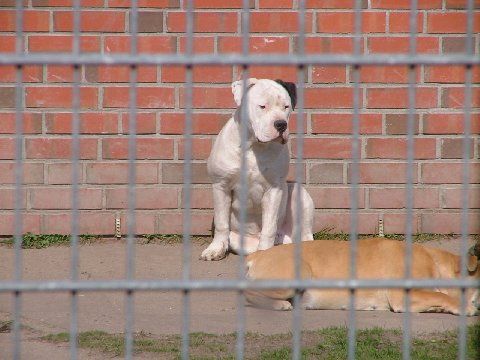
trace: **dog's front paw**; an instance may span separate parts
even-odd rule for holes
[[[221,243],[214,243],[212,242],[208,247],[208,248],[203,251],[200,257],[201,260],[210,261],[215,260],[219,260],[223,259],[226,255],[227,250],[227,246],[225,244]]]
[[[274,310],[283,311],[288,311],[293,309],[293,308],[292,304],[288,301],[278,300],[277,302],[276,300],[273,306]]]

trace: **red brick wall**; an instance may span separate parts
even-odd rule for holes
[[[68,66],[25,66],[24,73],[25,134],[24,139],[24,230],[39,233],[70,232],[71,136],[72,68]],[[456,233],[460,232],[464,67],[425,66],[418,69],[416,141],[414,178],[415,186],[415,215],[413,227],[415,232]],[[182,193],[184,146],[184,68],[177,66],[140,66],[138,74],[138,121],[137,232],[142,233],[180,233],[182,225]],[[127,189],[128,67],[92,66],[81,68],[81,109],[80,232],[85,233],[112,234],[115,216],[126,217]],[[361,152],[359,202],[359,232],[376,233],[379,218],[383,216],[386,233],[403,233],[405,228],[406,126],[408,74],[406,67],[369,66],[361,69],[360,99],[361,113]],[[349,66],[313,66],[305,70],[307,83],[305,92],[306,124],[304,172],[307,186],[316,204],[316,231],[329,226],[336,231],[349,231],[349,190],[351,166],[352,72]],[[193,72],[194,82],[192,232],[207,235],[212,215],[212,202],[205,164],[214,136],[229,117],[234,106],[229,84],[241,74],[237,67],[199,66]],[[464,0],[420,0],[418,16],[418,52],[426,54],[450,54],[464,51],[466,17]],[[108,54],[129,52],[129,0],[83,0],[81,51]],[[47,52],[53,54],[72,50],[72,0],[25,0],[25,50],[30,53]],[[306,53],[352,53],[353,1],[308,0],[306,18]],[[258,54],[290,53],[296,50],[297,0],[252,0],[250,51]],[[185,50],[185,13],[180,0],[139,0],[139,51],[146,53],[179,53]],[[219,54],[239,52],[241,48],[241,1],[196,0],[195,52]],[[366,54],[408,52],[408,0],[370,0],[364,5],[362,51]],[[15,74],[13,66],[2,66],[0,70],[0,234],[11,234],[13,225],[14,112]],[[479,234],[480,182],[479,148],[480,116],[480,69],[475,66],[473,95],[470,214],[470,232]],[[15,12],[13,0],[0,1],[0,55],[14,51]],[[296,80],[296,68],[287,66],[252,66],[251,76]],[[479,54],[480,2],[475,0],[475,53]]]

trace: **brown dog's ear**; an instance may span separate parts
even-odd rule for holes
[[[274,81],[280,84],[280,85],[286,89],[291,99],[292,109],[293,110],[294,110],[296,105],[297,99],[296,86],[294,83],[290,82],[285,82],[279,79],[277,79]]]

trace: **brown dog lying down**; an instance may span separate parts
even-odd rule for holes
[[[357,279],[398,279],[404,277],[405,242],[376,238],[358,240]],[[350,258],[349,242],[330,240],[324,241],[302,242],[301,273],[303,279],[348,279]],[[264,251],[258,251],[248,256],[246,262],[248,279],[294,279],[294,248],[293,244],[276,246]],[[460,257],[449,252],[413,243],[412,278],[424,278],[447,279],[460,277]],[[410,309],[414,312],[445,312],[459,315],[460,311],[460,289],[411,289]],[[357,310],[390,310],[397,312],[404,312],[404,291],[400,289],[381,289],[358,289],[355,304]],[[307,309],[348,309],[349,301],[349,290],[307,289],[302,296],[302,306]],[[293,307],[288,300],[294,296],[294,289],[273,289],[271,290],[250,290],[246,292],[247,299],[252,305],[279,310],[288,310]],[[480,279],[480,243],[469,250],[467,257],[468,277]],[[467,303],[466,314],[471,316],[477,314],[479,305],[479,289],[467,289],[466,294]]]

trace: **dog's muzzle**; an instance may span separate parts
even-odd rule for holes
[[[287,122],[284,120],[275,120],[274,122],[274,126],[277,131],[281,134],[287,129]]]

